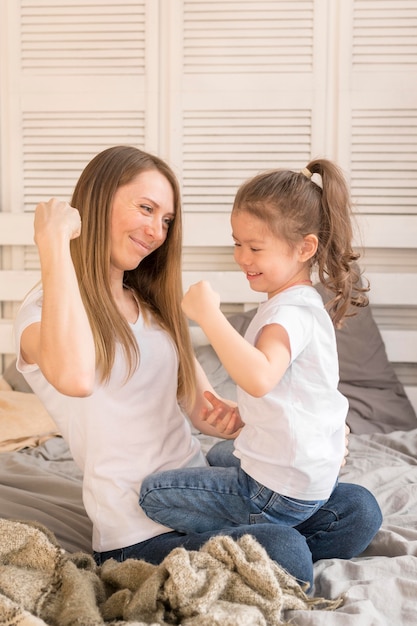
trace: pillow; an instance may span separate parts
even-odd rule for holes
[[[417,416],[396,374],[392,364],[388,360],[382,337],[373,316],[370,306],[358,309],[356,316],[347,319],[343,328],[336,330],[340,376],[339,390],[346,396],[349,402],[347,421],[352,433],[358,434],[378,432],[387,433],[396,430],[410,430],[417,427]],[[210,345],[196,347],[196,355],[207,374],[209,380],[218,394],[223,397],[236,400],[235,386],[222,366],[216,354]],[[256,310],[233,315],[228,318],[230,322],[243,336]],[[320,284],[317,289],[326,302],[329,298]]]
[[[340,378],[339,389],[349,399],[349,411],[347,420],[352,432],[359,434],[377,432],[387,433],[396,430],[411,430],[417,426],[417,417],[401,383],[396,374],[393,366],[388,359],[383,339],[373,316],[371,306],[359,308],[355,316],[347,318],[342,329],[336,330],[336,336],[339,358],[339,374]],[[315,285],[325,302],[330,299],[322,285]]]
[[[36,395],[15,391],[0,391],[0,452],[18,450],[27,447],[35,447],[50,437],[59,435],[57,427]]]

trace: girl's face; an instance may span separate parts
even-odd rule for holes
[[[141,173],[129,183],[118,188],[115,194],[111,214],[111,269],[114,274],[122,274],[127,270],[135,269],[143,259],[159,247],[165,242],[170,224],[175,217],[174,194],[170,183],[158,170],[148,170]]]
[[[268,293],[268,299],[296,283],[303,282],[309,279],[309,269],[307,263],[300,261],[300,246],[291,247],[285,240],[271,233],[265,222],[245,211],[240,211],[236,213],[233,211],[231,221],[233,238],[235,242],[234,258],[246,276],[252,289],[259,292]]]

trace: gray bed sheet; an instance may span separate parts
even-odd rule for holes
[[[333,598],[343,594],[345,600],[344,605],[331,614],[321,611],[308,612],[295,611],[290,614],[297,626],[329,626],[415,626],[417,622],[417,430],[380,434],[350,436],[350,455],[346,468],[342,471],[341,480],[362,484],[373,492],[381,507],[384,517],[382,527],[365,553],[358,558],[347,561],[337,559],[323,560],[315,565],[315,594]]]
[[[91,552],[91,539],[92,527],[83,505],[81,493],[81,473],[72,458],[67,445],[61,437],[53,437],[37,448],[28,448],[15,452],[0,453],[0,517],[25,521],[35,521],[44,525],[53,532],[64,549],[70,552],[83,551]]]
[[[320,611],[291,611],[286,617],[296,626],[352,626],[414,626],[417,622],[417,429],[409,431],[398,431],[387,434],[351,435],[348,463],[341,473],[341,479],[366,486],[376,495],[385,519],[381,529],[365,553],[359,557],[348,561],[333,559],[324,560],[315,564],[315,594],[329,598],[344,596],[344,604],[334,612]],[[63,547],[69,551],[90,551],[91,527],[82,505],[80,472],[73,462],[62,438],[55,438],[34,449],[0,455],[0,517],[40,522],[52,530]]]

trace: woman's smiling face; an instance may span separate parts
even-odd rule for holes
[[[111,216],[111,268],[118,273],[136,268],[142,260],[165,242],[170,224],[175,217],[174,200],[174,192],[168,179],[157,170],[148,170],[141,173],[129,183],[118,188],[114,197]]]

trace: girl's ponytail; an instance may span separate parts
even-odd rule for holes
[[[315,258],[320,282],[335,294],[328,305],[330,314],[336,327],[340,327],[344,318],[354,314],[349,308],[353,306],[365,306],[369,303],[365,293],[370,289],[361,285],[360,280],[360,271],[356,262],[360,255],[353,250],[352,245],[353,236],[352,221],[353,217],[351,208],[350,193],[345,179],[340,169],[331,161],[324,159],[315,159],[309,163],[305,169],[313,175],[319,175],[321,180],[321,221],[318,236],[319,243]],[[310,184],[317,184],[313,178]]]

